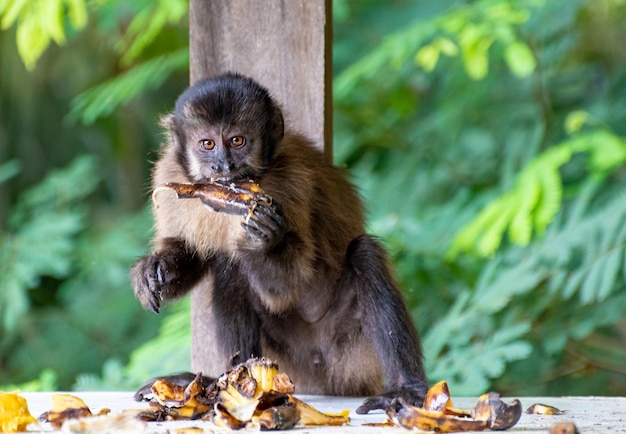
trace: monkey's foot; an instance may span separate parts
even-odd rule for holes
[[[394,400],[399,399],[404,403],[418,407],[422,406],[427,389],[426,384],[420,384],[420,385],[404,387],[400,389],[383,393],[366,399],[361,406],[356,409],[356,414],[366,414],[373,410],[381,409],[382,410],[386,410],[391,405]]]

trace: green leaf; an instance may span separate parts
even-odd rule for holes
[[[604,260],[601,258],[593,263],[585,278],[580,290],[580,299],[582,304],[590,304],[597,300],[600,286],[602,285],[604,268]]]
[[[545,229],[560,209],[562,196],[562,186],[560,177],[557,168],[547,164],[542,164],[537,167],[537,180],[540,185],[539,191],[541,192],[534,214],[534,224],[538,234],[543,234]]]
[[[616,248],[609,252],[607,256],[603,257],[601,261],[602,269],[602,275],[596,296],[596,301],[602,301],[608,298],[608,296],[612,294],[619,275],[620,269],[622,262],[622,248]]]
[[[85,27],[88,21],[87,5],[85,0],[68,0],[68,14],[70,21],[75,29],[81,29]]]
[[[423,47],[416,53],[415,58],[416,63],[429,73],[436,67],[440,54],[440,50],[432,44],[430,44]]]
[[[476,249],[479,254],[486,257],[491,255],[496,251],[500,244],[502,239],[502,234],[510,221],[514,211],[513,196],[503,196],[501,201],[496,202],[492,211],[495,218],[492,220],[490,224],[484,227],[481,235],[476,245]]]
[[[483,33],[482,28],[472,25],[468,25],[461,33],[459,37],[459,42],[466,71],[470,78],[474,80],[481,80],[487,75],[489,67],[488,51],[494,41],[493,37]]]
[[[565,120],[565,131],[569,134],[573,134],[579,132],[587,121],[589,117],[589,113],[584,110],[576,110],[568,114]]]
[[[517,40],[506,45],[504,53],[504,57],[507,64],[512,73],[518,77],[523,78],[532,74],[536,67],[536,61],[532,52],[532,51],[528,45],[521,41]]]
[[[177,24],[184,16],[187,12],[188,8],[188,0],[156,0],[148,3],[133,19],[130,24],[126,33],[117,45],[118,52],[123,55],[121,61],[123,65],[128,65],[138,57],[143,52],[146,47],[150,45],[167,24]]]
[[[2,20],[1,23],[4,30],[8,28],[14,24],[27,6],[29,0],[4,0],[0,2],[0,16],[2,16]]]
[[[594,133],[589,139],[589,149],[591,153],[591,157],[589,165],[592,172],[605,172],[616,168],[626,162],[626,141],[623,139],[607,131],[601,130]]]
[[[64,20],[67,13],[71,17],[69,21],[75,29],[81,29],[86,25],[87,19],[85,0],[42,0],[38,1],[14,0],[0,5],[0,15],[2,19],[2,28],[6,29],[17,22],[16,37],[16,43],[20,57],[28,70],[34,69],[36,62],[48,46],[52,39],[58,44],[64,44],[66,40]]]
[[[1,184],[14,177],[20,172],[21,168],[20,162],[17,160],[11,160],[1,165],[0,166],[0,184]]]
[[[50,173],[41,183],[22,194],[9,216],[9,232],[0,237],[0,313],[3,329],[12,330],[20,316],[29,310],[29,301],[26,292],[38,284],[42,276],[65,277],[71,271],[74,259],[72,255],[75,245],[75,235],[85,227],[85,213],[81,205],[82,199],[93,191],[98,181],[95,169],[95,160],[88,157],[76,159],[68,168]]]
[[[524,172],[520,177],[515,195],[517,199],[515,205],[516,209],[510,222],[509,231],[511,241],[522,246],[528,245],[531,239],[533,225],[531,217],[532,212],[539,200],[540,194],[540,184],[535,176],[530,176],[529,172]]]
[[[491,256],[499,246],[504,232],[508,226],[511,241],[519,245],[527,245],[530,241],[530,234],[532,230],[541,236],[559,210],[562,198],[562,182],[558,170],[570,160],[574,153],[589,152],[591,161],[589,167],[593,174],[601,173],[605,177],[608,170],[615,170],[626,161],[626,141],[612,133],[605,130],[596,130],[570,139],[548,149],[536,157],[519,173],[514,188],[492,201],[469,223],[457,233],[450,247],[448,257],[452,258],[461,251],[473,251],[482,256]]]
[[[587,270],[581,269],[573,270],[566,282],[565,286],[563,289],[563,298],[568,299],[572,297],[578,291],[581,286],[587,275]]]
[[[450,39],[445,37],[438,37],[433,44],[438,48],[440,52],[448,56],[454,56],[458,55],[459,49],[457,45]]]
[[[33,18],[29,18],[20,23],[16,32],[16,42],[19,54],[25,65],[26,69],[30,70],[34,69],[37,60],[50,43],[50,35],[45,32],[45,27],[43,26]]]

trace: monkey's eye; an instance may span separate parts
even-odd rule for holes
[[[215,146],[215,141],[211,139],[203,139],[198,142],[200,146],[201,147],[206,150],[212,150]]]
[[[230,139],[231,145],[231,146],[236,148],[241,147],[245,144],[246,141],[244,137],[242,136],[235,136]]]

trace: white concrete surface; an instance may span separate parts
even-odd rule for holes
[[[580,433],[626,433],[626,397],[619,398],[593,397],[567,397],[563,398],[541,397],[516,397],[522,401],[524,410],[534,403],[541,403],[554,406],[566,412],[562,415],[544,416],[523,414],[517,425],[507,432],[549,433],[552,426],[558,422],[574,422]],[[409,432],[405,428],[363,427],[363,423],[378,423],[387,420],[386,416],[382,411],[366,415],[359,415],[354,412],[363,400],[359,398],[325,397],[321,396],[298,396],[302,399],[320,410],[335,413],[349,408],[351,421],[349,426],[337,427],[310,427],[291,430],[295,433],[331,434],[350,433],[385,433],[392,434]],[[147,403],[138,403],[133,400],[131,392],[70,392],[83,399],[92,410],[102,407],[108,407],[115,413],[120,413],[126,409],[138,409],[147,408]],[[179,421],[175,422],[149,422],[144,432],[149,433],[166,433],[180,427],[201,427],[208,433],[226,431],[216,428],[211,422],[193,421]],[[31,414],[36,418],[42,413],[50,409],[52,393],[21,393],[27,400]],[[470,408],[477,402],[477,398],[452,398],[455,406],[461,408]],[[37,426],[29,426],[29,432],[53,432],[48,423]],[[507,403],[514,398],[503,398]]]

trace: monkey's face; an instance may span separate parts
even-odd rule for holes
[[[261,155],[261,137],[253,130],[233,126],[200,126],[190,128],[185,134],[185,157],[187,172],[194,181],[209,180],[227,181],[257,177],[259,170],[262,166]]]
[[[270,165],[276,144],[282,139],[284,132],[283,118],[280,109],[275,105],[267,91],[251,79],[235,74],[226,74],[217,78],[201,80],[183,92],[177,101],[175,112],[164,120],[164,125],[171,131],[173,140],[179,147],[179,157],[190,178],[195,181],[210,179],[225,181],[247,178],[258,180]]]

